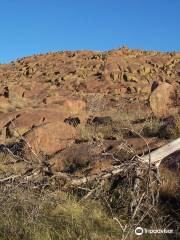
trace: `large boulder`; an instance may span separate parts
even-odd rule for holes
[[[76,132],[75,128],[71,126],[64,123],[64,122],[56,121],[58,122],[54,122],[41,125],[42,126],[35,127],[23,135],[24,138],[26,143],[31,147],[33,153],[40,154],[51,154],[61,150],[67,147],[68,147],[68,145],[72,143],[75,138],[76,134]]]
[[[179,97],[175,88],[175,87],[168,83],[166,83],[164,82],[155,89],[152,93],[149,100],[150,102],[150,106],[153,112],[156,117],[167,117],[174,114],[178,112],[178,108],[177,104],[178,100]]]

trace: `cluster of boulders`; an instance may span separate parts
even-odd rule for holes
[[[165,118],[179,114],[180,98],[180,53],[164,53],[149,51],[133,50],[123,46],[123,48],[105,52],[81,51],[76,51],[72,52],[68,51],[38,55],[17,60],[8,64],[1,64],[0,67],[0,143],[5,144],[16,142],[19,138],[23,138],[28,144],[34,154],[46,154],[50,155],[66,149],[76,142],[78,138],[78,126],[82,127],[86,124],[101,125],[109,126],[113,122],[110,111],[114,113],[117,109],[121,110],[122,115],[126,109],[137,110],[137,106],[142,106],[141,113],[145,115],[152,113],[157,118]],[[105,111],[109,111],[107,117]]]

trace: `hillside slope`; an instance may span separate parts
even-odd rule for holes
[[[142,163],[142,156],[164,145],[174,139],[180,137],[180,53],[163,53],[152,51],[133,50],[123,46],[123,48],[105,52],[81,51],[66,51],[28,57],[6,64],[0,64],[0,165],[1,209],[0,238],[5,239],[116,239],[135,239],[134,230],[138,221],[146,228],[158,229],[168,225],[174,229],[178,229],[180,197],[180,180],[179,175],[180,157],[179,150],[166,157],[160,166],[160,172],[155,166]],[[161,239],[173,239],[163,234]]]

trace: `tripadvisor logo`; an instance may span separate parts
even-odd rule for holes
[[[171,229],[148,229],[140,227],[137,227],[135,230],[135,234],[139,236],[143,234],[172,234],[174,231]]]
[[[143,234],[144,230],[143,232],[143,228],[139,227],[138,226],[135,230],[135,234],[139,236]]]

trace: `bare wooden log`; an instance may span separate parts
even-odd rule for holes
[[[126,164],[122,163],[121,165],[116,166],[112,166],[112,167],[105,170],[98,174],[94,174],[87,176],[78,178],[68,175],[65,173],[61,173],[61,172],[54,174],[54,177],[58,177],[63,179],[67,181],[68,185],[75,186],[80,186],[84,184],[98,180],[101,180],[110,178],[121,173],[125,173],[128,169],[132,162],[128,164],[128,162],[124,163]],[[166,157],[175,152],[180,150],[180,138],[179,138],[175,140],[144,156],[144,157],[140,158],[136,156],[142,163],[147,163],[155,164],[157,168],[162,160]],[[0,179],[0,183],[2,183],[6,182],[10,180],[13,180],[20,177],[20,176],[21,175],[15,175],[2,179]],[[27,180],[31,180],[34,176],[39,174],[39,171],[35,171],[29,176],[21,176],[21,177]],[[135,184],[138,185],[138,183]]]
[[[149,154],[148,154],[141,158],[142,162],[147,163],[149,162],[149,158],[150,158],[150,162],[151,164],[155,164],[156,166],[157,167],[158,167],[163,159],[173,153],[177,151],[180,151],[180,138],[179,138],[175,140],[157,149],[158,150],[153,151]]]
[[[11,176],[1,179],[0,178],[0,183],[3,183],[11,180],[12,182],[15,178],[16,179],[20,177],[20,175],[11,175]]]
[[[90,182],[97,180],[101,180],[106,179],[119,174],[120,173],[124,170],[124,166],[114,166],[113,169],[109,169],[109,171],[107,168],[106,172],[103,173],[98,175],[96,174],[84,177],[78,178],[79,179],[74,179],[71,181],[71,185],[77,186]]]
[[[167,144],[148,154],[141,158],[141,161],[144,163],[149,163],[149,157],[150,159],[150,163],[156,165],[156,167],[158,167],[160,163],[164,158],[177,151],[180,150],[180,138],[177,139]],[[91,182],[97,179],[106,179],[119,174],[120,173],[124,170],[124,166],[117,166],[110,170],[107,170],[106,173],[102,173],[101,175],[91,175],[86,177],[82,177],[77,179],[73,179],[71,182],[72,185],[77,186],[84,184],[88,182]]]

